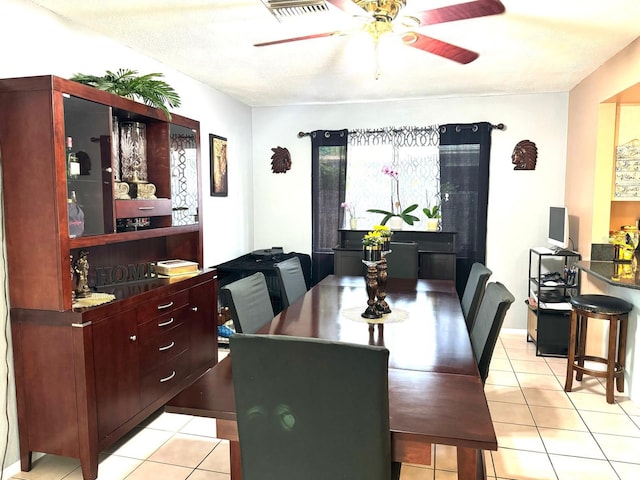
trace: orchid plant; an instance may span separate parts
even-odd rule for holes
[[[355,207],[354,203],[348,202],[342,202],[341,207],[345,209],[345,210],[349,215],[350,219],[356,218]]]
[[[382,168],[382,173],[391,177],[392,182],[391,205],[391,210],[389,211],[378,209],[368,209],[367,212],[374,213],[383,214],[384,216],[380,224],[385,225],[391,217],[400,217],[407,224],[412,225],[420,219],[411,213],[418,208],[418,204],[413,204],[403,210],[401,206],[399,192],[399,173],[388,166]]]

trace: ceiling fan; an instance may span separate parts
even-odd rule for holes
[[[425,35],[414,30],[429,25],[500,14],[506,10],[500,0],[476,0],[413,13],[409,15],[401,15],[402,11],[406,5],[406,0],[324,0],[347,13],[354,12],[354,8],[367,18],[361,29],[370,34],[373,38],[376,45],[381,36],[392,33],[399,34],[404,44],[442,57],[463,64],[467,64],[479,57],[478,53]],[[341,31],[334,31],[259,43],[253,45],[259,47],[346,34]]]

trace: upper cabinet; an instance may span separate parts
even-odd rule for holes
[[[161,110],[71,81],[53,76],[0,79],[0,154],[2,159],[6,233],[12,307],[57,310],[71,309],[71,268],[80,251],[87,249],[92,266],[110,268],[176,258],[195,261],[202,267],[202,230],[198,219],[201,207],[200,180],[200,141],[199,122],[173,114],[170,120]]]

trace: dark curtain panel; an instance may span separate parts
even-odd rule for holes
[[[442,228],[446,231],[456,231],[457,264],[456,269],[456,287],[459,295],[462,296],[472,264],[476,262],[486,263],[486,240],[490,153],[492,124],[485,122],[470,124],[448,124],[440,126],[440,170],[441,190],[448,195],[448,201],[443,202]]]
[[[318,130],[310,133],[312,144],[312,284],[314,285],[328,275],[333,273],[333,249],[338,243],[338,229],[343,223],[344,210],[341,205],[345,198],[346,168],[347,142],[348,134],[347,130],[330,131],[326,130]]]

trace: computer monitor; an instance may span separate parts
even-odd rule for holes
[[[560,249],[567,249],[569,246],[569,230],[568,213],[566,207],[549,207],[549,218],[548,243]]]

